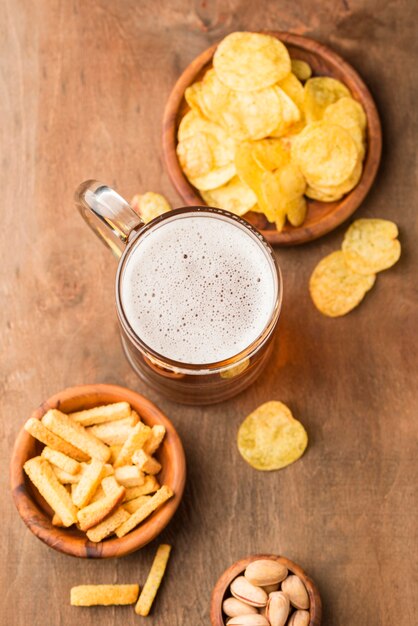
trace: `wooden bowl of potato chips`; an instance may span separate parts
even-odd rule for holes
[[[77,557],[94,558],[117,557],[132,553],[157,537],[167,525],[177,509],[183,495],[186,473],[184,451],[180,440],[171,422],[155,405],[138,393],[116,385],[96,384],[66,389],[45,401],[30,417],[16,439],[10,467],[12,493],[18,512],[32,533],[55,550]],[[89,463],[81,462],[89,459],[78,458],[81,478],[78,483],[71,480],[71,476],[60,467],[60,460],[77,465],[77,453],[83,454],[81,446],[77,449],[71,441],[71,432],[67,439],[62,432],[58,437],[52,425],[45,426],[47,414],[52,414],[51,420],[58,416],[64,423],[77,415],[81,416],[105,408],[106,416],[116,420],[99,423],[97,417],[87,422],[79,421],[74,429],[81,432],[83,437],[96,439],[99,450],[103,449],[107,457],[115,447],[123,450],[124,446],[116,446],[108,439],[112,425],[119,424],[118,429],[113,427],[113,437],[123,432],[132,433],[139,428],[151,430],[157,428],[163,433],[150,458],[158,465],[154,476],[155,486],[142,492],[148,494],[165,491],[170,496],[157,508],[152,508],[140,523],[123,534],[118,532],[121,526],[117,526],[103,539],[97,537],[97,531],[110,524],[110,518],[123,513],[122,525],[134,515],[133,503],[142,498],[151,503],[151,495],[143,495],[133,501],[127,495],[137,488],[120,478],[128,466],[122,467],[110,457],[102,459],[105,464],[88,499],[74,510],[79,514],[94,507],[100,509],[108,494],[103,491],[104,481],[118,479],[117,488],[123,492],[112,510],[103,512],[102,521],[85,532],[81,530],[83,518],[65,520],[63,515],[68,507],[76,504],[73,488],[80,486],[88,468],[99,462],[95,455]],[[137,429],[125,423],[130,418],[111,413],[125,407],[132,418],[136,417]],[[62,520],[56,521],[57,509],[52,506],[58,492],[63,507]],[[46,482],[45,500],[39,490],[43,487],[38,481]],[[45,447],[41,442],[46,434],[49,438]],[[98,429],[107,429],[107,435],[99,434]],[[31,462],[34,473],[26,471]],[[112,468],[109,474],[103,470]],[[74,471],[74,479],[79,475]],[[103,495],[97,494],[101,488]],[[69,502],[68,506],[63,495]]]
[[[169,96],[163,119],[163,147],[168,171],[176,189],[187,204],[216,206],[243,216],[259,230],[271,244],[286,245],[301,244],[317,238],[336,228],[360,206],[374,181],[380,161],[382,140],[379,116],[370,92],[356,71],[337,54],[324,45],[305,37],[285,32],[245,33],[231,34],[199,55],[183,72]]]

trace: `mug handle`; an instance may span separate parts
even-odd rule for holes
[[[87,180],[78,187],[75,193],[75,203],[83,218],[96,235],[110,248],[116,257],[120,258],[132,232],[144,226],[144,222],[133,210],[127,201],[111,188],[95,180]]]

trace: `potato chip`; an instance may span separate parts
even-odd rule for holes
[[[273,211],[276,228],[280,233],[283,228],[287,215],[292,225],[297,226],[301,224],[306,214],[307,209],[306,202],[303,196],[306,186],[306,182],[299,169],[295,164],[290,162],[273,173],[267,172],[263,175],[262,195],[259,201],[263,209]]]
[[[292,226],[297,227],[302,225],[306,217],[307,209],[307,205],[305,197],[302,195],[293,199],[286,204],[286,211],[287,217],[289,221]]]
[[[234,91],[230,91],[228,102],[220,116],[220,122],[232,137],[240,141],[261,139],[271,134],[278,127],[285,114],[287,121],[297,115],[294,104],[291,113],[288,112],[293,103],[287,102],[287,107],[285,111],[283,102],[284,98],[289,101],[288,97],[275,86],[249,93]]]
[[[220,81],[231,89],[245,92],[256,91],[273,85],[284,78],[291,71],[291,64],[288,52],[284,44],[271,35],[247,32],[236,32],[225,37],[218,47],[213,58],[213,66]]]
[[[278,138],[266,138],[251,144],[252,152],[252,156],[254,160],[263,170],[272,171],[281,167],[289,163],[290,159],[290,153],[283,142]]]
[[[235,214],[241,216],[250,211],[257,202],[257,197],[250,187],[241,181],[238,176],[234,176],[229,182],[222,186],[208,191],[202,191],[201,194],[206,203],[210,206],[220,208]]]
[[[361,160],[365,155],[365,130],[367,121],[365,112],[361,104],[350,97],[344,97],[327,107],[323,115],[323,120],[340,126],[346,129],[352,137],[357,147]]]
[[[339,126],[333,125],[326,122],[316,122],[307,125],[305,129],[295,138],[291,150],[292,158],[299,166],[308,183],[315,186],[330,185],[337,185],[348,179],[353,172],[358,160],[358,153],[353,140],[347,131]]]
[[[308,123],[318,121],[322,119],[325,109],[331,104],[344,97],[350,96],[349,90],[339,81],[333,78],[321,76],[309,79],[305,84],[304,88],[305,92],[304,105],[305,116]]]
[[[250,359],[246,357],[243,361],[236,365],[231,367],[220,372],[220,377],[224,379],[230,379],[240,375],[245,371],[246,371],[250,364]]]
[[[347,129],[357,125],[363,132],[366,128],[367,120],[366,115],[362,105],[351,97],[343,97],[336,102],[328,106],[324,112],[323,119],[333,124],[339,125]]]
[[[131,201],[131,206],[140,216],[142,220],[146,223],[166,212],[171,211],[172,208],[166,199],[160,194],[152,192],[147,192],[144,194],[136,194]]]
[[[362,172],[362,164],[360,158],[353,172],[349,178],[338,185],[330,186],[320,186],[308,185],[305,191],[305,195],[310,198],[323,202],[333,202],[338,200],[353,189],[357,185],[361,178]]]
[[[285,201],[280,184],[280,180],[278,172],[273,172],[265,171],[262,176],[261,189],[261,193],[257,196],[259,204],[268,220],[275,223],[276,227],[279,232],[283,229],[286,218]]]
[[[358,305],[374,284],[376,278],[375,274],[363,275],[354,272],[346,262],[345,253],[337,250],[321,260],[315,268],[311,276],[309,286],[311,297],[317,309],[325,315],[332,317],[342,316],[346,314]]]
[[[360,274],[365,275],[373,274],[391,267],[399,260],[401,252],[401,246],[397,239],[398,231],[396,224],[390,221],[381,219],[358,219],[350,226],[345,235],[342,247],[347,265],[354,271]]]
[[[214,70],[210,69],[206,73],[201,81],[194,84],[185,90],[185,98],[191,108],[200,115],[216,123],[218,122],[220,117],[228,104],[228,100],[231,90],[222,83],[218,78]]]
[[[274,221],[274,213],[266,204],[261,197],[262,193],[261,189],[263,176],[265,172],[255,160],[253,154],[253,144],[249,142],[243,142],[237,146],[235,157],[235,163],[237,174],[241,180],[243,182],[254,191],[257,197],[261,211],[265,214],[268,220],[272,222]]]
[[[301,81],[305,81],[310,78],[312,74],[312,70],[309,64],[303,60],[295,59],[291,59],[291,69],[294,75]]]
[[[229,180],[235,176],[236,172],[235,163],[232,163],[213,170],[204,175],[195,178],[189,177],[190,183],[200,191],[205,190],[211,190],[226,184]]]
[[[304,88],[302,84],[298,79],[293,73],[289,73],[283,80],[278,83],[278,87],[284,91],[292,100],[297,106],[301,111],[304,106]]]
[[[270,401],[260,406],[243,421],[238,432],[238,448],[241,455],[253,468],[264,471],[280,469],[294,462],[302,456],[308,444],[307,434],[302,424],[294,418],[287,406],[277,401]]]
[[[276,137],[280,137],[290,130],[289,129],[301,120],[301,113],[298,107],[292,99],[286,94],[284,90],[279,87],[275,87],[277,96],[280,102],[280,113],[278,122],[270,133],[271,136]]]
[[[220,125],[209,120],[203,117],[194,110],[189,110],[180,122],[177,135],[180,142],[198,133],[203,133],[214,137],[217,141],[222,142],[228,141],[233,143],[233,141],[226,132]]]
[[[206,174],[212,170],[214,165],[211,149],[209,143],[209,136],[201,132],[193,135],[178,143],[177,148],[177,153],[182,169],[189,178],[195,178]]]

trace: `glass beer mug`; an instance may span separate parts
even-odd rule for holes
[[[229,398],[243,390],[257,378],[271,353],[282,301],[282,283],[280,271],[271,248],[259,232],[243,219],[221,209],[197,206],[177,209],[162,215],[145,224],[122,197],[106,185],[91,180],[80,184],[74,200],[84,219],[120,260],[116,280],[116,305],[123,349],[129,362],[141,379],[174,401],[189,404],[210,404]]]

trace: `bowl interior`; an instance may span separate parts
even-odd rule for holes
[[[247,557],[236,562],[224,572],[218,580],[213,591],[211,601],[211,612],[210,614],[212,626],[225,626],[226,622],[226,617],[222,610],[222,606],[224,599],[231,596],[229,589],[231,582],[238,576],[243,574],[248,564],[259,559],[267,559],[279,562],[286,566],[289,572],[298,576],[303,582],[308,592],[310,603],[310,619],[309,626],[320,626],[322,615],[322,607],[321,600],[318,589],[312,579],[305,573],[301,567],[286,557],[273,555],[260,554]]]
[[[381,128],[378,113],[370,92],[356,71],[338,55],[326,46],[308,38],[284,32],[268,32],[285,43],[292,58],[307,61],[311,67],[315,76],[327,75],[340,80],[348,87],[354,98],[362,104],[367,116],[367,146],[360,183],[338,202],[326,203],[308,199],[308,212],[303,226],[296,227],[286,224],[282,232],[277,232],[274,224],[269,223],[263,214],[250,212],[243,216],[260,231],[270,243],[284,245],[300,244],[325,234],[347,219],[360,205],[370,188],[376,175],[381,155]],[[163,144],[166,162],[172,181],[185,202],[189,204],[205,204],[198,190],[191,185],[183,173],[176,155],[177,132],[180,121],[189,108],[184,96],[185,88],[201,78],[212,65],[212,60],[217,44],[205,51],[190,64],[179,78],[168,100],[164,116]]]
[[[158,479],[160,483],[169,485],[174,491],[175,496],[158,509],[137,528],[121,538],[110,538],[96,544],[89,541],[84,533],[73,527],[63,529],[51,525],[52,510],[32,484],[23,470],[24,462],[41,452],[43,445],[22,429],[16,441],[11,462],[11,483],[13,495],[19,513],[31,531],[46,543],[55,549],[76,556],[94,558],[120,556],[135,551],[156,537],[165,527],[178,507],[183,493],[185,481],[185,459],[181,442],[172,424],[158,408],[141,395],[128,389],[111,385],[92,385],[68,389],[54,396],[40,406],[31,416],[40,419],[50,408],[56,408],[66,413],[90,408],[119,401],[127,401],[147,425],[162,424],[166,427],[166,435],[156,455],[162,466]]]

